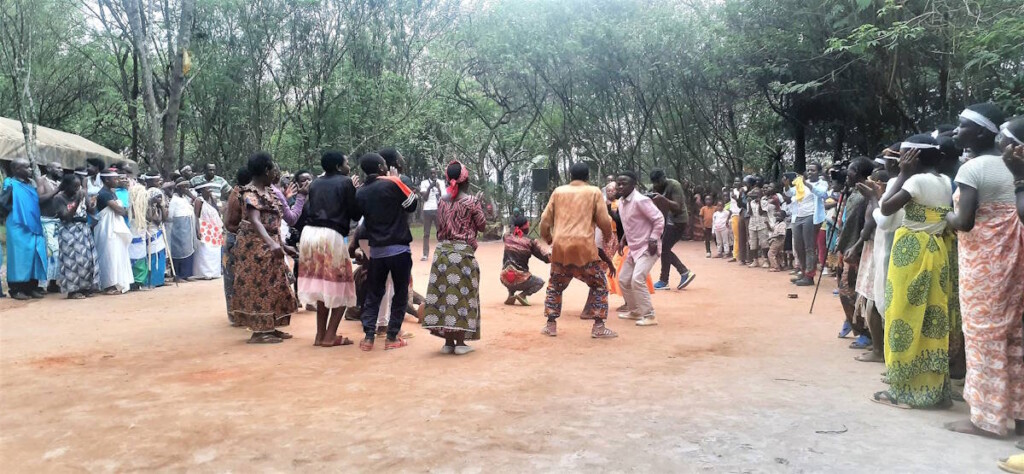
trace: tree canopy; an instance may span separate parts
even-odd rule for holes
[[[414,176],[458,158],[509,208],[529,198],[529,169],[546,168],[564,178],[571,162],[586,160],[602,173],[626,168],[645,173],[657,166],[690,183],[721,184],[742,173],[776,174],[784,169],[801,169],[808,159],[830,160],[875,153],[892,141],[954,119],[963,106],[992,99],[1012,115],[1024,113],[1024,5],[1018,0],[686,0],[159,0],[2,0],[0,8],[0,116],[31,119],[41,125],[79,134],[164,173],[187,163],[213,162],[234,170],[255,150],[268,150],[287,168],[313,168],[323,149],[338,149],[352,156],[391,145],[402,151]]]

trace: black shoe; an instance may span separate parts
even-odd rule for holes
[[[41,289],[36,288],[31,291],[29,295],[34,299],[40,299],[44,298],[45,294]]]
[[[802,272],[798,272],[792,277],[790,279],[791,282],[794,283],[804,278],[804,274]]]
[[[809,278],[805,276],[795,281],[794,284],[797,286],[813,286],[814,284],[814,280]]]
[[[23,301],[31,299],[32,298],[28,295],[24,293],[20,292],[12,292],[11,294],[11,298],[15,300]]]

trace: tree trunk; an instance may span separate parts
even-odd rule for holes
[[[794,134],[793,138],[795,143],[794,150],[795,155],[794,160],[794,168],[797,173],[804,173],[806,166],[806,129],[803,123],[798,121],[791,121],[794,128]]]
[[[124,0],[124,6],[130,25],[132,44],[137,58],[141,76],[143,99],[143,105],[146,115],[143,125],[143,145],[147,160],[163,172],[169,171],[164,165],[163,159],[157,146],[160,136],[159,126],[163,117],[163,112],[158,109],[153,82],[153,66],[150,60],[151,49],[149,38],[145,31],[142,16],[142,0]]]
[[[173,54],[173,62],[168,87],[168,97],[163,119],[163,129],[162,140],[163,150],[162,163],[170,164],[175,162],[177,139],[177,129],[179,125],[179,118],[185,81],[183,69],[183,55],[190,43],[195,4],[194,0],[182,0],[181,5],[181,15],[178,27],[177,47]]]

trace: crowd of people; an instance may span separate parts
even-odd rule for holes
[[[887,388],[870,396],[873,401],[898,408],[941,408],[951,406],[959,378],[971,418],[946,427],[958,432],[1004,437],[1012,426],[1024,433],[1024,117],[1006,120],[997,106],[985,103],[967,107],[954,124],[911,136],[883,149],[875,158],[860,157],[827,168],[810,162],[803,173],[785,173],[776,183],[754,175],[738,179],[720,192],[687,197],[681,184],[658,169],[649,172],[650,190],[644,192],[639,175],[629,170],[608,177],[603,189],[590,184],[590,168],[583,162],[570,167],[570,182],[553,190],[538,223],[541,242],[530,236],[530,219],[516,211],[510,218],[499,279],[508,291],[505,305],[525,304],[546,285],[544,335],[557,337],[563,290],[576,278],[591,288],[580,318],[593,320],[592,338],[616,338],[607,324],[611,294],[623,297],[616,316],[642,327],[658,325],[651,293],[671,289],[673,269],[678,275],[677,291],[686,288],[697,277],[672,250],[692,222],[687,207],[700,205],[695,217],[707,256],[773,272],[790,271],[795,286],[810,286],[827,274],[835,277],[844,318],[838,337],[856,336],[850,347],[864,351],[856,360],[884,363]],[[355,344],[337,333],[342,319],[360,319],[364,333],[358,347],[369,352],[383,335],[385,351],[409,345],[402,325],[409,314],[430,334],[444,340],[441,352],[464,356],[481,334],[478,237],[489,229],[487,205],[480,194],[470,194],[470,170],[455,160],[417,186],[404,173],[404,158],[393,148],[359,157],[361,177],[352,173],[346,155],[333,151],[323,152],[319,177],[303,170],[284,183],[281,170],[267,152],[252,155],[231,186],[210,163],[199,176],[186,166],[165,182],[159,174],[136,175],[129,164],[106,165],[97,159],[67,175],[53,163],[35,180],[27,160],[15,160],[3,185],[7,270],[11,298],[35,299],[54,288],[73,299],[165,286],[165,273],[178,282],[223,277],[228,321],[251,331],[250,344],[279,343],[293,336],[281,330],[299,308],[316,309],[316,346],[331,347]],[[425,296],[413,291],[410,217],[421,204],[425,228],[422,261],[430,259],[430,227],[437,227]],[[547,282],[529,269],[532,257],[551,265]],[[653,282],[650,273],[660,262],[660,276]]]

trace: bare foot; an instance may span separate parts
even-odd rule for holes
[[[961,421],[947,423],[943,426],[948,430],[959,433],[968,434],[992,438],[1002,438],[1003,436],[982,429],[977,427],[969,420],[959,420]]]
[[[873,352],[867,352],[855,357],[855,360],[863,362],[869,362],[884,363],[884,356],[877,354]]]

